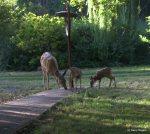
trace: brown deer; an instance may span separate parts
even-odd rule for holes
[[[43,74],[44,87],[45,89],[49,89],[49,74],[53,76],[54,76],[54,77],[56,80],[59,87],[59,89],[61,84],[65,89],[67,89],[65,77],[64,79],[64,75],[66,74],[66,69],[65,72],[62,74],[60,73],[58,69],[58,64],[56,58],[53,56],[52,55],[50,52],[46,52],[44,53],[43,53],[40,59],[41,67]]]
[[[69,86],[70,88],[74,88],[74,79],[75,81],[75,87],[77,90],[77,81],[80,80],[80,89],[81,87],[81,80],[82,72],[80,68],[75,67],[71,67],[70,69],[69,67]]]
[[[102,70],[98,70],[95,76],[90,78],[90,84],[92,88],[94,84],[98,79],[99,83],[99,89],[100,87],[100,83],[102,78],[106,77],[110,79],[109,87],[111,87],[112,79],[114,82],[116,88],[116,85],[115,76],[112,75],[112,71],[111,68],[107,67],[104,68],[100,69]]]

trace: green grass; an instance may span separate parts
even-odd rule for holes
[[[102,80],[101,88],[99,89],[96,87],[92,88],[88,88],[81,92],[73,95],[59,103],[54,107],[50,109],[38,120],[34,122],[24,129],[21,133],[30,134],[64,134],[68,133],[75,134],[81,133],[82,134],[129,134],[148,134],[150,131],[150,67],[127,67],[125,68],[113,68],[114,73],[117,79],[117,88],[108,88],[109,80],[105,79]],[[83,73],[84,75],[83,81],[83,85],[89,86],[89,76],[94,74],[97,69],[84,69]]]
[[[1,72],[0,75],[0,103],[4,102],[25,96],[36,93],[42,91],[43,91],[43,87],[42,74],[41,72]],[[56,83],[53,79],[50,79],[50,87],[53,88],[57,88]]]

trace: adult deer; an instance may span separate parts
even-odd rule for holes
[[[66,74],[66,69],[63,74],[60,73],[58,69],[58,64],[56,58],[53,56],[52,55],[50,52],[46,52],[44,53],[43,53],[40,59],[41,67],[43,74],[44,87],[45,89],[49,89],[49,74],[53,76],[54,76],[54,79],[55,77],[57,83],[60,89],[60,84],[63,88],[64,86],[64,89],[67,89],[65,77],[64,79],[64,75]]]

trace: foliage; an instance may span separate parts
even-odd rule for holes
[[[2,69],[6,68],[10,59],[13,46],[12,45],[10,41],[11,36],[14,34],[15,29],[15,25],[13,20],[14,20],[13,14],[12,5],[6,1],[2,0],[0,0],[0,34],[1,32],[0,37],[0,69]]]
[[[138,59],[143,60],[146,64],[146,62],[149,63],[149,60],[148,60],[150,57],[150,17],[145,18],[147,19],[147,25],[148,25],[146,29],[145,28],[144,32],[143,32],[139,35],[140,41],[141,39],[141,44],[139,45],[136,54],[137,52],[136,56],[137,54]]]
[[[96,46],[92,46],[93,39],[94,39],[92,31],[92,24],[91,24],[85,19],[82,20],[84,21],[80,20],[75,20],[74,24],[73,22],[72,38],[73,44],[72,49],[73,55],[72,53],[73,63],[76,66],[92,66],[96,65],[96,61],[98,61],[97,58],[98,58],[97,56],[97,52],[94,50],[97,50],[97,48],[93,48]],[[89,61],[91,62],[88,62]]]
[[[140,33],[137,31],[129,31],[123,28],[112,29],[111,31],[107,30],[103,28],[99,28],[99,26],[91,23],[89,23],[87,19],[83,19],[81,20],[76,20],[73,24],[73,30],[72,35],[73,45],[72,49],[73,55],[73,61],[74,65],[83,66],[83,67],[87,66],[88,67],[108,65],[110,66],[126,64],[126,65],[130,64],[141,63],[144,57],[148,59],[147,57],[148,51],[149,49],[145,47],[143,49],[138,35]],[[139,63],[139,58],[138,57],[142,56],[142,59],[141,59]],[[139,54],[141,48],[143,51]],[[142,55],[142,52],[146,52]],[[81,58],[76,58],[76,57],[80,57]]]
[[[140,18],[143,18],[141,19],[145,20],[145,17],[150,16],[150,7],[149,9],[150,5],[150,1],[148,0],[140,0],[140,9],[141,7]]]
[[[45,51],[51,51],[58,60],[59,63],[61,67],[65,67],[66,66],[65,62],[66,58],[66,52],[65,54],[66,48],[66,39],[64,33],[64,24],[63,20],[55,17],[51,17],[47,14],[42,16],[38,16],[32,13],[27,13],[27,14],[23,16],[22,21],[21,19],[22,22],[17,32],[17,34],[15,38],[14,37],[14,41],[17,45],[17,46],[21,51],[21,52],[25,54],[18,56],[21,58],[19,59],[20,61],[22,57],[24,59],[24,63],[23,66],[27,69],[35,69],[39,64],[40,55]],[[62,51],[64,52],[62,55]],[[31,68],[28,67],[30,66]]]
[[[96,47],[102,49],[97,49],[100,58],[102,62],[102,64],[106,65],[108,63],[113,63],[111,62],[122,64],[135,64],[137,59],[135,51],[139,45],[140,44],[139,35],[141,31],[138,30],[138,25],[140,21],[138,17],[139,9],[139,1],[137,0],[134,1],[130,0],[118,0],[120,1],[113,0],[109,1],[105,0],[89,0],[88,2],[87,0],[88,6],[89,21],[93,24],[95,28],[92,28],[93,37],[94,37],[92,44]],[[104,61],[106,60],[107,62]]]
[[[105,66],[143,64],[149,64],[150,51],[149,48],[149,25],[147,26],[145,22],[139,18],[140,12],[140,7],[139,0],[109,0],[71,0],[71,6],[74,8],[71,8],[79,13],[79,17],[73,20],[72,29],[72,66],[86,67]],[[15,0],[10,2],[1,0],[0,7],[0,33],[4,33],[0,35],[0,69],[27,70],[35,70],[39,65],[39,58],[43,51],[51,51],[57,59],[59,63],[60,68],[64,68],[67,67],[67,42],[66,40],[64,18],[57,18],[47,14],[43,14],[49,11],[53,16],[55,11],[50,10],[47,7],[51,1],[50,0],[47,4],[41,3],[41,5],[37,4],[37,1],[31,0],[27,1],[17,0],[16,6],[15,4],[14,6]],[[58,9],[64,4],[65,0],[61,0],[61,6],[55,9]],[[142,42],[141,38],[148,42],[146,43]]]
[[[37,15],[43,15],[47,13],[52,14],[50,15],[54,15],[56,11],[62,10],[62,8],[64,8],[63,2],[65,1],[63,0],[17,0],[17,4],[18,4],[20,8],[25,7],[26,7],[27,12],[31,12]]]
[[[71,6],[75,8],[78,13],[79,16],[81,13],[82,16],[86,16],[87,12],[87,3],[86,5],[87,0],[70,0],[70,2]]]
[[[148,28],[146,30],[147,34],[147,38],[148,38],[150,44],[150,16],[148,17],[147,18]]]
[[[145,19],[147,19],[147,24],[148,24],[148,26],[145,32],[145,36],[140,35],[140,37],[143,42],[150,43],[150,16]],[[147,36],[145,37],[145,36]]]

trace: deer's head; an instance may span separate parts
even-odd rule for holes
[[[61,74],[59,78],[59,82],[64,88],[65,89],[67,90],[66,81],[64,77],[67,71],[66,69],[63,74]]]
[[[92,77],[91,75],[90,80],[90,85],[92,88],[97,79],[95,78],[97,77]]]

